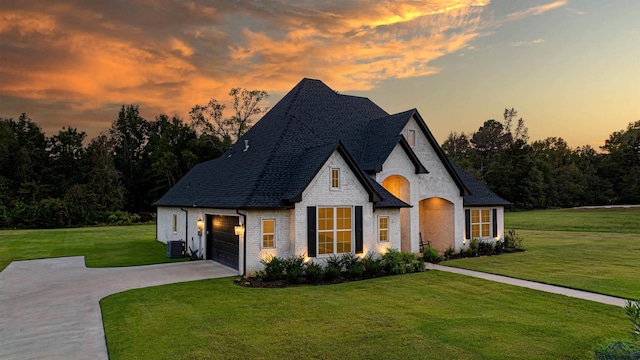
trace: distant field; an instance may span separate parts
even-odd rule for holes
[[[184,259],[166,259],[166,246],[155,240],[155,225],[134,225],[132,226],[93,227],[64,229],[30,230],[0,230],[0,271],[6,267],[11,261],[71,256],[84,256],[87,267],[100,267],[140,265],[179,261],[184,261]]]
[[[551,231],[607,232],[616,233],[631,233],[640,234],[640,207],[634,207],[630,208],[592,209],[570,209],[540,210],[521,212],[509,212],[505,213],[505,229],[513,228],[522,230]]]
[[[621,297],[636,299],[640,298],[640,221],[640,207],[629,209],[615,209],[575,210],[571,209],[506,213],[505,218],[506,228],[515,228],[525,239],[523,244],[528,252],[498,256],[462,259],[445,262],[442,265],[469,269],[564,286]]]

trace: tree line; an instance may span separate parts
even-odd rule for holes
[[[470,134],[451,132],[441,146],[446,155],[499,195],[513,203],[513,209],[540,209],[598,205],[629,204],[640,204],[640,120],[628,124],[627,128],[610,134],[600,152],[588,145],[572,149],[561,137],[550,137],[530,143],[527,129],[522,118],[517,118],[517,110],[505,109],[503,121],[488,120],[475,132]]]
[[[0,118],[0,228],[56,228],[108,223],[125,223],[152,219],[152,203],[159,198],[196,164],[219,156],[250,127],[252,119],[268,110],[260,104],[268,95],[266,91],[234,88],[230,92],[232,103],[232,116],[222,117],[226,106],[214,99],[203,105],[196,105],[189,114],[189,121],[161,114],[149,121],[141,116],[137,105],[123,105],[109,129],[87,142],[86,133],[73,127],[63,127],[57,134],[47,137],[36,123],[24,113],[17,118]]]
[[[36,123],[24,113],[18,119],[0,118],[0,228],[48,228],[78,226],[102,223],[118,223],[150,219],[154,210],[151,205],[196,164],[219,156],[250,127],[253,119],[269,110],[260,104],[268,94],[264,91],[231,89],[233,109],[231,117],[224,117],[225,106],[212,98],[206,105],[196,105],[189,114],[189,121],[161,114],[151,120],[143,119],[137,105],[123,105],[109,129],[87,142],[86,133],[72,127],[64,127],[48,138]],[[503,121],[488,120],[475,132],[470,134],[451,132],[441,147],[449,157],[502,197],[512,202],[515,209],[523,209],[640,203],[640,121],[630,123],[626,129],[612,133],[598,152],[589,145],[573,149],[561,138],[552,137],[530,143],[527,128],[515,109],[506,109]]]

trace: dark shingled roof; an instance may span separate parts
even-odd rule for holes
[[[511,203],[496,194],[452,161],[449,161],[467,189],[472,193],[463,197],[463,206],[500,206],[511,205]]]
[[[415,109],[391,116],[367,98],[337,94],[319,80],[303,79],[221,157],[197,165],[153,205],[160,206],[210,207],[235,209],[252,208],[291,208],[331,154],[337,150],[345,160],[368,193],[375,207],[405,207],[409,205],[394,197],[366,173],[372,174],[378,171],[395,146],[399,143],[416,167],[416,173],[428,172],[399,133],[414,115],[440,158],[444,158],[438,145]],[[448,162],[443,162],[463,194],[467,194],[467,190],[457,174]],[[250,147],[245,151],[245,141]]]

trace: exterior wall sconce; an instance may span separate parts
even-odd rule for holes
[[[198,235],[201,236],[203,232],[204,228],[204,222],[202,218],[199,218],[196,223],[198,230]]]
[[[243,236],[245,232],[245,229],[243,225],[237,225],[235,226],[234,227],[234,231],[235,235],[239,236]]]

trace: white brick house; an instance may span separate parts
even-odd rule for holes
[[[448,248],[461,249],[470,236],[497,239],[503,235],[503,206],[509,203],[494,194],[447,160],[417,110],[390,115],[366,98],[338,94],[318,80],[304,79],[295,87],[221,157],[196,166],[157,202],[157,237],[158,241],[186,240],[189,247],[200,250],[204,257],[238,269],[240,274],[250,274],[263,268],[261,260],[270,256],[286,257],[301,255],[320,263],[330,255],[351,252],[364,255],[369,252],[381,253],[390,248],[416,252],[426,243],[442,252]]]

